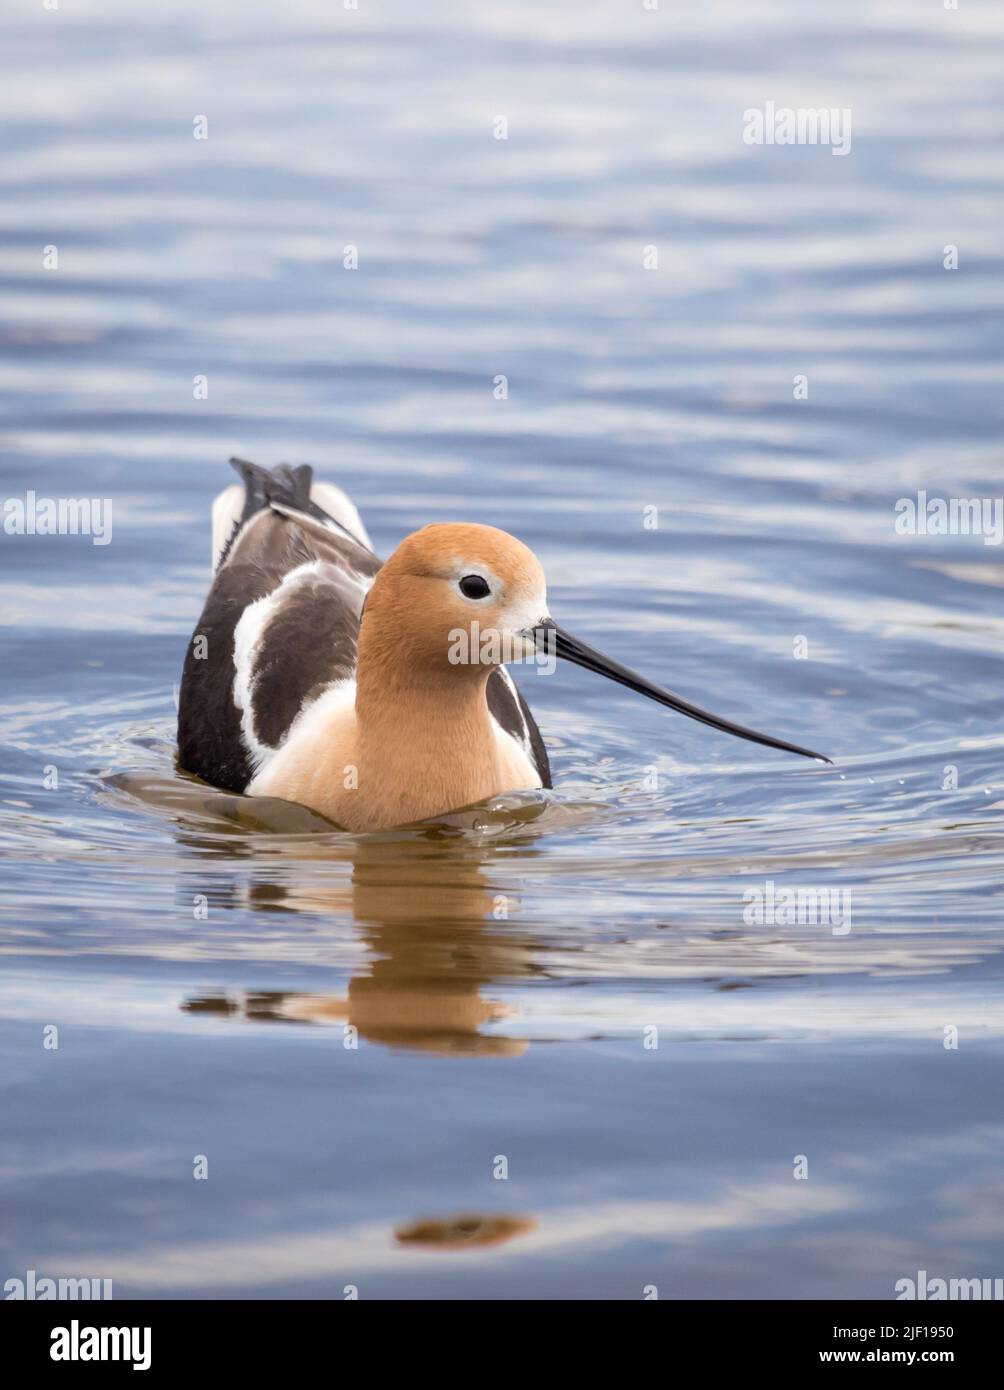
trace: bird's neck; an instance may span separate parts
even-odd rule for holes
[[[360,790],[365,789],[366,800],[392,809],[399,822],[424,819],[483,800],[504,790],[496,732],[487,705],[486,688],[490,667],[412,669],[399,663],[359,662],[356,708]]]

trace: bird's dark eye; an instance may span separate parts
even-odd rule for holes
[[[459,587],[462,594],[471,599],[479,599],[488,596],[491,592],[489,584],[481,575],[472,574],[463,577],[459,582]]]

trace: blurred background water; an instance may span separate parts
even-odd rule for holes
[[[85,6],[24,5],[4,17],[0,345],[2,496],[111,498],[114,538],[1,536],[3,649],[0,773],[0,1272],[111,1276],[117,1296],[512,1297],[892,1297],[897,1278],[1002,1274],[1001,1082],[1002,553],[976,536],[897,536],[897,498],[1001,495],[1003,15],[993,4],[661,2],[436,4],[172,0],[154,7],[98,0]],[[830,753],[832,770],[722,737],[575,670],[520,677],[552,751],[557,790],[424,830],[354,840],[296,812],[216,796],[173,776],[174,697],[184,651],[208,585],[208,512],[231,455],[312,463],[356,498],[381,554],[427,520],[480,520],[512,530],[536,550],[549,573],[552,611],[589,642],[721,713]],[[852,151],[743,143],[744,112],[766,103],[852,111]],[[850,930],[744,919],[747,892],[767,885],[849,894]]]

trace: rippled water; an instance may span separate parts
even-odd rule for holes
[[[112,1276],[118,1295],[203,1295],[620,1297],[889,1296],[902,1276],[1002,1274],[1001,1093],[1002,551],[973,536],[897,537],[897,498],[1000,495],[1002,14],[989,5],[802,5],[454,4],[104,4],[7,16],[0,257],[3,495],[112,498],[114,538],[2,536],[4,682],[0,774],[0,1272]],[[295,808],[219,796],[173,774],[174,697],[184,650],[208,583],[208,509],[230,455],[312,462],[357,500],[381,554],[426,520],[482,520],[518,533],[546,564],[554,614],[586,640],[721,713],[830,753],[831,769],[727,739],[574,669],[520,677],[553,753],[555,795],[514,797],[423,829],[353,839]],[[853,150],[744,145],[743,112],[765,103],[851,109]],[[840,890],[841,923],[750,921],[750,890]]]

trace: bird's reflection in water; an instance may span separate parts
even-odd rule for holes
[[[493,1214],[482,1215],[467,1213],[448,1218],[426,1218],[395,1228],[394,1236],[401,1246],[423,1247],[450,1251],[497,1245],[533,1231],[539,1226],[535,1218]]]
[[[494,982],[535,974],[531,940],[507,923],[518,904],[491,876],[491,847],[431,832],[427,838],[370,840],[325,846],[326,867],[338,859],[351,861],[351,882],[327,880],[319,874],[276,871],[268,878],[256,873],[242,904],[264,912],[293,911],[343,918],[350,914],[371,956],[370,969],[351,978],[346,996],[274,991],[187,999],[184,1009],[254,1020],[354,1026],[361,1040],[449,1055],[520,1056],[528,1046],[524,1039],[480,1032],[482,1026],[510,1015],[510,1007],[481,993]]]
[[[355,1028],[361,1040],[436,1054],[518,1057],[529,1047],[524,1039],[481,1033],[482,1026],[510,1014],[508,1006],[481,993],[494,982],[537,974],[531,939],[507,921],[519,904],[491,873],[496,848],[432,830],[407,838],[375,838],[361,841],[299,840],[290,859],[271,860],[269,875],[259,866],[245,893],[212,893],[213,900],[266,913],[301,912],[325,919],[351,917],[372,959],[368,971],[354,975],[345,995],[269,991],[211,995],[188,999],[182,1007],[189,1011],[263,1022],[276,1021]],[[393,1228],[393,1240],[402,1251],[431,1250],[448,1255],[497,1247],[535,1232],[539,1221],[524,1214],[470,1211],[445,1216],[427,1215]],[[180,834],[188,847],[219,854],[218,842],[202,841],[189,830]],[[534,851],[518,837],[523,853]]]

